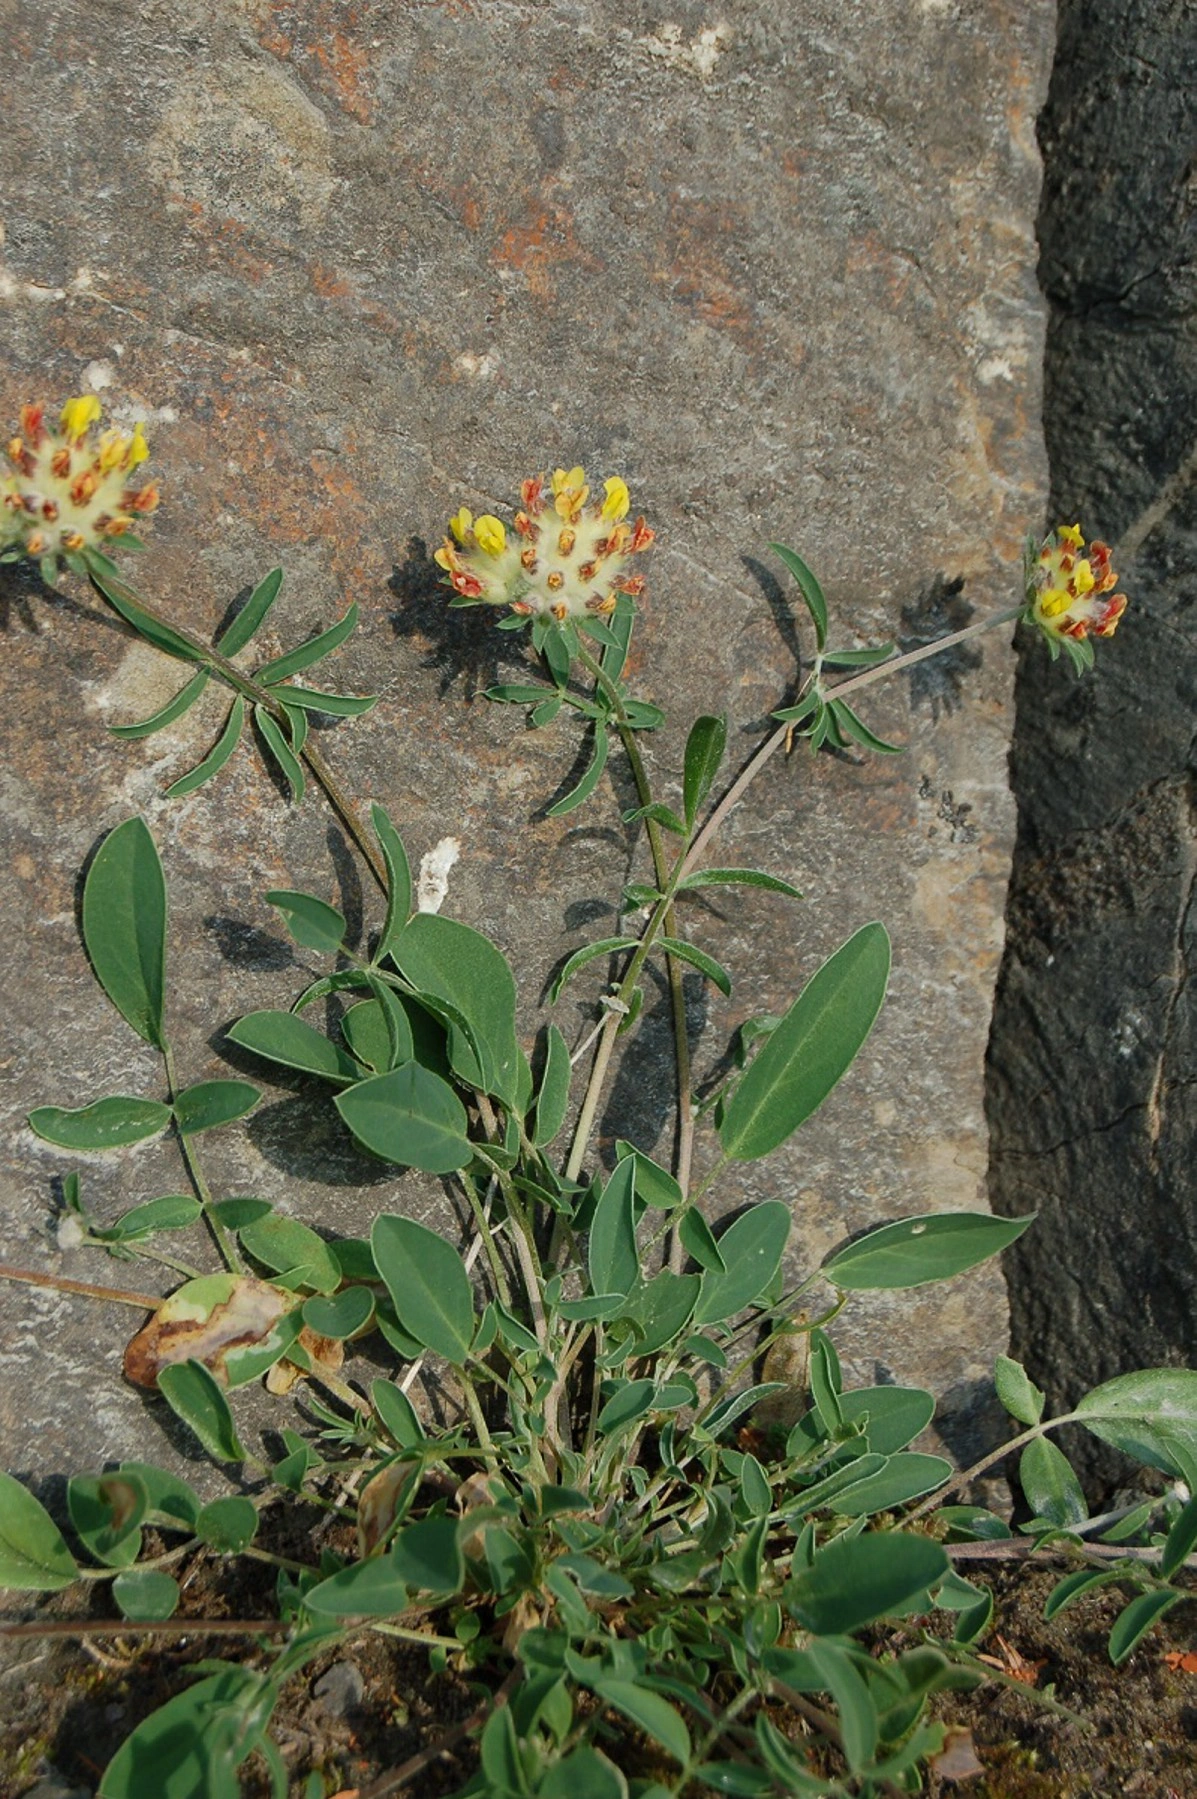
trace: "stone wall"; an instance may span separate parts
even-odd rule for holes
[[[1054,15],[1046,0],[879,0],[867,29],[835,0],[654,4],[402,4],[340,0],[11,0],[6,9],[2,416],[26,399],[98,391],[118,424],[144,415],[165,500],[136,575],[145,591],[202,631],[276,561],[288,570],[279,626],[290,643],[359,600],[363,625],[337,664],[345,689],[381,691],[378,709],[322,739],[348,785],[387,804],[417,857],[447,832],[462,840],[448,909],[493,934],[521,969],[529,1036],[546,975],[591,933],[608,928],[627,865],[627,782],[617,765],[588,810],[558,822],[544,816],[578,750],[567,725],[536,736],[479,691],[518,666],[512,643],[476,613],[447,613],[428,554],[455,508],[503,510],[526,473],[580,460],[595,474],[623,473],[659,535],[634,671],[643,693],[670,708],[670,727],[647,747],[658,779],[676,784],[688,717],[726,705],[738,761],[794,688],[800,623],[764,545],[788,541],[821,573],[843,637],[916,641],[1012,600],[1024,531],[1042,516],[1041,305],[1034,283],[1035,119],[1045,88]],[[724,1184],[724,1205],[780,1194],[795,1204],[794,1264],[803,1268],[849,1231],[905,1213],[985,1203],[982,1073],[1013,823],[1005,776],[1012,656],[997,638],[937,674],[881,690],[867,714],[907,755],[778,760],[733,821],[722,852],[797,882],[802,907],[748,894],[694,918],[737,982],[731,1003],[698,995],[696,1065],[707,1075],[740,1020],[790,999],[826,953],[871,916],[887,921],[896,945],[891,999],[856,1071],[789,1148]],[[104,732],[163,703],[178,677],[69,585],[61,598],[6,575],[0,878],[8,1162],[0,1195],[8,1260],[78,1277],[144,1285],[155,1271],[56,1253],[47,1228],[54,1183],[71,1163],[22,1128],[31,1106],[160,1087],[157,1064],[123,1029],[89,976],[76,931],[77,874],[102,833],[136,810],[151,822],[171,883],[172,1032],[185,1079],[222,1073],[221,1028],[248,1008],[288,1003],[307,976],[261,897],[270,886],[307,886],[377,919],[319,797],[289,808],[252,753],[240,751],[215,785],[177,803],[160,794],[210,744],[217,714],[199,707],[168,734],[130,746]],[[117,1374],[134,1312],[6,1287],[0,1429],[13,1468],[47,1476],[144,1448],[143,1402]],[[319,1090],[278,1083],[247,1129],[210,1140],[216,1190],[266,1194],[317,1225],[360,1231],[381,1203],[447,1218],[440,1192],[360,1162]],[[941,1290],[853,1304],[837,1328],[854,1377],[925,1381],[947,1395],[954,1446],[966,1446],[1007,1326],[1001,1275],[989,1268]],[[668,1120],[665,1011],[656,996],[602,1125],[652,1139]],[[104,1216],[181,1183],[169,1144],[82,1163],[85,1189]],[[580,1032],[595,991],[580,987],[562,1022]]]
[[[1059,1409],[1093,1384],[1136,1367],[1190,1362],[1197,1347],[1197,1192],[1192,1165],[1197,1126],[1197,1022],[1190,976],[1195,950],[1194,720],[1197,697],[1197,376],[1193,95],[1197,72],[1197,8],[1183,0],[1063,0],[1056,66],[1040,132],[1045,156],[1041,280],[1050,305],[1044,418],[1052,472],[1052,517],[1083,520],[1088,534],[1109,540],[1131,605],[1117,637],[1084,684],[1063,681],[1031,647],[1020,661],[1012,780],[1019,802],[1019,831],[991,1056],[989,1111],[993,1140],[992,1202],[1003,1213],[1039,1212],[1039,1222],[1008,1255],[1014,1348]],[[1110,1477],[1114,1459],[1082,1441],[1077,1451],[1094,1477]]]

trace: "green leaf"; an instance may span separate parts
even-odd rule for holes
[[[254,705],[254,720],[269,752],[291,788],[294,804],[302,803],[306,789],[306,777],[292,745],[285,736],[281,727],[263,703]]]
[[[238,1233],[243,1249],[278,1275],[301,1269],[304,1284],[326,1294],[335,1291],[341,1279],[341,1270],[336,1255],[322,1237],[300,1221],[275,1212],[242,1226]]]
[[[67,1502],[72,1524],[83,1545],[96,1560],[107,1566],[126,1567],[136,1561],[141,1547],[141,1525],[148,1509],[148,1494],[145,1486],[137,1475],[125,1472],[98,1476],[76,1476],[67,1483]]]
[[[884,1469],[839,1491],[833,1509],[842,1516],[863,1517],[894,1509],[936,1489],[948,1481],[954,1471],[951,1463],[940,1456],[911,1452],[901,1452],[888,1456]]]
[[[366,1326],[374,1312],[374,1298],[368,1287],[360,1286],[349,1286],[329,1297],[320,1296],[306,1300],[302,1308],[304,1324],[319,1335],[338,1341],[350,1338]]]
[[[242,1462],[245,1456],[225,1394],[209,1370],[199,1361],[191,1359],[160,1369],[157,1387],[173,1410],[192,1430],[208,1454],[219,1461]]]
[[[178,1582],[164,1571],[146,1568],[133,1568],[120,1573],[112,1583],[113,1596],[123,1616],[136,1622],[164,1622],[177,1610],[180,1592]]]
[[[1019,1480],[1028,1504],[1038,1521],[1046,1521],[1060,1529],[1070,1529],[1088,1519],[1088,1507],[1078,1479],[1064,1454],[1050,1441],[1040,1438],[1028,1443],[1019,1460]]]
[[[739,1160],[756,1160],[780,1145],[814,1111],[847,1070],[868,1035],[884,997],[890,963],[889,939],[882,925],[872,924],[864,926],[824,963],[774,1029],[732,1093],[719,1128],[724,1154]]]
[[[240,1552],[251,1544],[257,1532],[259,1520],[257,1510],[249,1499],[240,1495],[231,1495],[212,1501],[203,1507],[196,1522],[195,1531],[202,1541],[223,1554]]]
[[[859,1424],[864,1427],[870,1449],[890,1456],[905,1448],[930,1422],[934,1414],[935,1402],[933,1395],[925,1389],[883,1386],[874,1388],[856,1389],[840,1395],[841,1416],[845,1425]]]
[[[389,1617],[405,1611],[409,1603],[409,1593],[402,1577],[387,1555],[351,1565],[314,1587],[305,1597],[304,1605],[317,1615],[341,1618],[358,1617]]]
[[[598,1415],[597,1428],[601,1434],[611,1435],[635,1422],[652,1410],[657,1385],[651,1378],[638,1380],[618,1382]]]
[[[359,1082],[363,1073],[361,1066],[319,1031],[291,1013],[279,1011],[261,1011],[246,1015],[229,1028],[227,1034],[230,1040],[275,1063],[342,1083]]]
[[[816,1642],[810,1645],[807,1654],[836,1704],[844,1755],[851,1772],[859,1772],[873,1761],[878,1744],[879,1724],[876,1710],[866,1682],[846,1653],[836,1645]]]
[[[630,1294],[618,1316],[634,1321],[640,1332],[629,1352],[637,1356],[655,1353],[675,1339],[688,1324],[700,1290],[700,1278],[696,1275],[680,1275],[663,1268],[644,1286]]]
[[[1192,1491],[1197,1491],[1197,1371],[1178,1367],[1143,1370],[1120,1376],[1093,1390],[1078,1403],[1074,1414],[1091,1433],[1137,1460],[1183,1479]]]
[[[771,542],[768,547],[774,551],[797,582],[815,628],[817,649],[822,653],[825,645],[828,619],[826,601],[819,583],[811,570],[795,552],[776,542]]]
[[[1173,1590],[1154,1590],[1139,1595],[1124,1608],[1110,1632],[1108,1651],[1113,1666],[1122,1666],[1159,1619],[1189,1595]]]
[[[626,697],[623,703],[626,722],[629,728],[636,731],[659,729],[665,723],[666,715],[662,709],[648,702]]]
[[[1085,1594],[1107,1584],[1127,1579],[1127,1569],[1125,1565],[1093,1569],[1090,1565],[1077,1570],[1060,1580],[1052,1590],[1044,1604],[1043,1617],[1048,1621]]]
[[[414,1059],[414,1043],[409,1020],[398,998],[387,984],[379,979],[377,991],[386,998],[363,1001],[349,1008],[340,1021],[341,1032],[356,1059],[376,1072],[385,1073]]]
[[[684,758],[683,807],[687,829],[692,828],[698,812],[705,801],[718,774],[726,750],[727,724],[725,716],[704,715],[696,719],[688,735]]]
[[[266,1677],[242,1668],[225,1667],[178,1694],[144,1720],[121,1745],[106,1771],[99,1789],[99,1799],[229,1799],[236,1799],[241,1790],[236,1770],[262,1742],[277,1692]]]
[[[468,1118],[452,1086],[413,1060],[396,1069],[361,1082],[335,1096],[336,1108],[356,1139],[371,1152],[396,1165],[417,1168],[425,1172],[443,1174],[465,1167],[475,1151],[467,1136]]]
[[[875,753],[888,754],[903,754],[903,746],[894,745],[882,739],[870,730],[847,703],[833,697],[829,699],[828,708],[835,722],[846,737],[854,740]]]
[[[513,1795],[527,1796],[530,1791],[511,1710],[505,1706],[493,1709],[481,1733],[479,1751],[485,1791],[496,1799],[512,1799]]]
[[[541,729],[552,723],[560,711],[563,700],[559,694],[553,694],[531,709],[528,722],[532,729]]]
[[[817,1553],[813,1565],[796,1573],[785,1588],[785,1603],[801,1627],[817,1636],[847,1635],[882,1617],[901,1611],[944,1577],[949,1569],[948,1557],[941,1546],[924,1537],[895,1531],[837,1537]]]
[[[630,1158],[634,1161],[636,1199],[644,1205],[663,1210],[670,1210],[682,1203],[682,1191],[675,1178],[656,1162],[624,1139],[616,1139],[616,1159],[620,1161]]]
[[[87,873],[82,904],[82,934],[95,974],[106,994],[139,1036],[155,1047],[162,1048],[167,906],[165,879],[156,846],[142,818],[134,817],[115,828],[100,846]]]
[[[308,640],[293,650],[260,666],[254,678],[266,685],[274,686],[298,672],[311,666],[333,651],[352,634],[358,619],[358,605],[354,601],[339,621],[327,630]]]
[[[104,599],[148,642],[170,656],[193,663],[199,660],[199,654],[179,633],[147,612],[132,589],[105,569],[101,569],[95,560],[89,560],[89,572],[91,580]],[[48,583],[54,585],[54,575]]]
[[[41,1503],[9,1474],[0,1472],[0,1587],[25,1591],[52,1592],[67,1586],[77,1577],[78,1569],[61,1533]]]
[[[532,1140],[535,1147],[543,1148],[553,1141],[563,1127],[568,1108],[572,1068],[568,1046],[560,1028],[550,1022],[547,1032],[547,1046],[545,1064],[536,1101],[535,1119]]]
[[[593,750],[591,762],[575,787],[564,797],[546,810],[546,817],[558,817],[566,815],[581,806],[592,794],[603,772],[609,751],[609,739],[606,727],[601,719],[597,719],[594,726]]]
[[[803,897],[799,890],[782,879],[749,868],[707,868],[689,875],[679,882],[677,891],[681,892],[716,886],[739,885],[774,891],[799,900]]]
[[[671,937],[662,935],[655,940],[654,949],[671,955],[698,969],[726,996],[731,996],[731,979],[725,969],[714,959],[688,942]]]
[[[306,712],[300,706],[288,703],[285,698],[280,697],[280,703],[284,715],[285,733],[290,749],[296,758],[301,755],[309,733],[309,720]],[[285,686],[281,691],[282,696],[297,690]]]
[[[589,962],[601,956],[633,951],[639,946],[634,938],[613,937],[600,940],[582,947],[569,956],[552,983],[549,992],[550,1002],[555,1003],[566,983],[574,974]]]
[[[166,798],[183,797],[195,790],[218,773],[228,761],[240,740],[245,714],[245,701],[238,693],[234,698],[223,729],[209,754],[196,766],[166,789]]]
[[[261,1098],[261,1090],[246,1081],[227,1079],[196,1083],[177,1094],[174,1103],[174,1112],[180,1131],[186,1135],[193,1135],[228,1123],[248,1114]]]
[[[876,646],[823,652],[822,663],[827,667],[863,668],[876,666],[888,660],[895,654],[896,646],[892,641]]]
[[[454,1072],[467,1084],[497,1096],[507,1105],[521,1110],[528,1096],[520,1093],[526,1078],[526,1064],[515,1033],[516,992],[514,978],[505,957],[488,938],[468,926],[436,914],[417,913],[390,948],[392,959],[418,995],[445,1002],[467,1022],[473,1040],[467,1044],[463,1033],[455,1027],[450,1031],[450,1055]]]
[[[837,1286],[849,1291],[908,1288],[952,1277],[999,1253],[1022,1234],[1033,1221],[1033,1215],[1008,1220],[981,1213],[939,1213],[906,1218],[867,1232],[826,1258],[820,1268],[823,1275]]]
[[[602,1190],[591,1222],[588,1249],[588,1269],[592,1294],[597,1295],[628,1294],[639,1275],[639,1260],[635,1236],[634,1197],[635,1163],[630,1159],[619,1163]]]
[[[205,690],[210,678],[210,671],[202,667],[171,700],[154,714],[137,723],[121,726],[108,726],[110,734],[121,739],[130,740],[143,738],[156,733],[184,715]]]
[[[1161,1558],[1160,1571],[1164,1579],[1170,1579],[1182,1567],[1185,1560],[1197,1541],[1197,1497],[1190,1499],[1180,1512],[1168,1533]]]
[[[398,1533],[392,1544],[389,1556],[393,1569],[411,1591],[448,1595],[460,1591],[465,1575],[464,1560],[459,1542],[459,1528],[457,1520],[445,1517],[432,1517],[407,1526]]]
[[[291,936],[303,947],[323,953],[335,953],[343,947],[347,929],[346,919],[338,909],[313,895],[290,890],[271,890],[265,894],[265,900],[279,911]]]
[[[1027,1426],[1034,1426],[1041,1420],[1045,1403],[1045,1394],[1035,1386],[1020,1363],[1000,1354],[995,1360],[994,1381],[997,1395],[1005,1410],[1017,1421]]]
[[[682,1216],[678,1229],[678,1235],[683,1247],[694,1261],[705,1271],[723,1275],[726,1271],[726,1265],[718,1243],[704,1217],[695,1205],[690,1205]]]
[[[78,1151],[97,1151],[139,1143],[162,1131],[171,1121],[171,1108],[158,1102],[127,1096],[110,1096],[85,1107],[73,1110],[51,1107],[39,1107],[29,1114],[28,1123],[37,1136],[60,1147]]]
[[[283,581],[283,568],[275,567],[254,588],[245,604],[215,641],[217,649],[227,658],[231,658],[248,644],[264,620],[278,595]]]
[[[385,1213],[376,1217],[370,1238],[379,1275],[387,1287],[402,1325],[417,1341],[457,1366],[464,1366],[470,1348],[474,1326],[473,1294],[460,1254],[438,1234],[412,1220]]]
[[[148,1237],[158,1231],[188,1228],[202,1216],[202,1207],[196,1199],[187,1195],[170,1195],[143,1202],[129,1209],[118,1217],[111,1229],[113,1234],[122,1242]]]
[[[335,717],[354,717],[364,715],[377,704],[379,695],[346,695],[294,684],[287,684],[275,689],[280,701],[289,708],[294,707]]]
[[[148,1516],[151,1521],[167,1524],[174,1528],[191,1530],[201,1508],[200,1501],[188,1483],[180,1477],[155,1466],[135,1461],[126,1461],[121,1464],[120,1473],[137,1476],[147,1492]]]
[[[484,691],[484,697],[494,702],[530,705],[534,706],[544,702],[548,698],[558,698],[553,690],[542,685],[511,683],[501,683],[490,687]]]
[[[592,1680],[593,1689],[605,1704],[619,1712],[656,1741],[684,1767],[688,1762],[691,1752],[689,1732],[682,1717],[662,1696],[630,1681],[601,1673]]]
[[[687,826],[670,808],[659,802],[654,802],[647,805],[623,812],[622,819],[625,824],[631,824],[643,820],[650,820],[673,834],[684,837],[687,835]]]
[[[389,1381],[379,1379],[371,1382],[370,1393],[371,1402],[384,1428],[400,1448],[412,1448],[424,1441],[425,1434],[411,1401],[401,1389]]]
[[[628,1799],[628,1788],[625,1776],[602,1752],[585,1743],[574,1750],[551,1768],[537,1787],[537,1799]]]
[[[763,1201],[741,1215],[717,1240],[726,1272],[705,1272],[692,1321],[698,1326],[732,1317],[762,1296],[778,1272],[790,1230],[790,1210],[780,1201]]]
[[[377,961],[388,953],[394,941],[406,925],[411,912],[412,883],[409,864],[404,845],[385,808],[376,803],[371,806],[371,820],[381,848],[387,875],[387,906],[385,920],[376,951]]]

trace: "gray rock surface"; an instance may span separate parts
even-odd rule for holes
[[[136,573],[143,590],[204,631],[275,561],[288,569],[279,627],[289,644],[359,600],[363,624],[336,664],[344,689],[381,691],[376,711],[322,739],[347,785],[387,804],[417,857],[448,832],[462,840],[447,910],[494,935],[519,967],[530,1038],[544,981],[563,955],[609,924],[627,868],[627,781],[617,765],[586,812],[546,819],[578,750],[565,725],[536,736],[479,691],[518,666],[511,642],[476,613],[448,613],[427,554],[455,509],[506,510],[523,475],[558,463],[625,475],[658,535],[634,672],[672,722],[647,749],[666,794],[676,793],[686,723],[697,710],[727,706],[738,760],[795,684],[794,598],[760,562],[771,537],[793,544],[820,573],[845,638],[915,640],[1012,599],[1024,530],[1041,515],[1040,302],[1034,286],[1035,118],[1047,78],[1054,10],[1039,0],[880,0],[868,24],[832,0],[478,6],[144,0],[9,0],[0,402],[12,420],[22,399],[97,390],[118,424],[143,415],[166,499]],[[808,897],[800,909],[748,894],[693,920],[737,982],[732,1002],[696,996],[697,1072],[708,1074],[740,1020],[788,1001],[827,952],[869,917],[885,919],[896,943],[891,1000],[853,1076],[784,1152],[725,1181],[718,1211],[768,1194],[794,1202],[794,1266],[804,1268],[848,1232],[904,1213],[985,1203],[982,1071],[1013,821],[1004,775],[1012,657],[995,638],[935,676],[881,689],[867,716],[910,750],[894,760],[795,756],[772,766],[727,830],[721,855],[794,879]],[[171,888],[171,1029],[186,1079],[225,1073],[220,1030],[246,1009],[288,1004],[309,974],[261,898],[270,886],[309,886],[375,922],[379,913],[318,796],[290,809],[246,749],[210,787],[177,804],[160,795],[209,745],[217,714],[200,707],[165,735],[130,746],[103,727],[148,714],[175,689],[178,672],[93,611],[77,584],[61,599],[6,577],[0,883],[6,992],[4,1231],[8,1261],[135,1288],[166,1272],[56,1252],[46,1226],[54,1184],[72,1163],[22,1128],[30,1106],[162,1087],[156,1059],[126,1033],[89,976],[76,933],[76,877],[102,832],[141,810],[160,843]],[[136,1311],[5,1287],[0,1424],[8,1465],[35,1481],[134,1452],[166,1459],[191,1452],[118,1371]],[[360,1231],[382,1204],[448,1222],[441,1194],[360,1163],[320,1091],[279,1081],[247,1130],[214,1133],[204,1153],[217,1192],[266,1194],[321,1228]],[[837,1327],[851,1377],[924,1381],[946,1394],[965,1447],[1007,1326],[1000,1272],[989,1268],[946,1288],[853,1303]],[[602,1128],[654,1141],[669,1119],[665,1014],[658,995],[619,1076]],[[182,1184],[169,1143],[78,1163],[101,1215]],[[596,990],[579,986],[562,1022],[580,1032]]]
[[[1194,715],[1197,696],[1197,453],[1197,284],[1192,101],[1197,74],[1197,6],[1153,0],[1067,1],[1060,8],[1060,49],[1041,131],[1045,158],[1041,278],[1051,305],[1044,406],[1055,517],[1081,518],[1087,533],[1110,541],[1131,609],[1084,685],[1059,681],[1032,649],[1020,661],[1012,777],[1019,801],[1019,836],[1010,899],[1008,943],[994,1025],[989,1106],[993,1136],[993,1202],[1001,1212],[1039,1211],[1039,1222],[1009,1255],[1013,1345],[1059,1410],[1093,1384],[1134,1367],[1191,1362],[1197,1347],[1197,1197],[1192,1164],[1197,1125],[1197,1014],[1190,977],[1195,951]],[[1076,1451],[1095,1478],[1109,1477],[1113,1458],[1083,1440]]]

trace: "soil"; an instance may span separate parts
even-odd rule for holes
[[[938,1716],[969,1735],[984,1773],[953,1781],[929,1772],[924,1791],[934,1799],[1197,1799],[1197,1673],[1171,1666],[1164,1657],[1197,1649],[1197,1616],[1187,1604],[1175,1609],[1120,1670],[1110,1666],[1105,1640],[1122,1603],[1116,1588],[1100,1589],[1049,1625],[1042,1618],[1044,1600],[1059,1574],[1048,1569],[999,1568],[988,1577],[996,1600],[994,1632],[983,1648],[997,1654],[997,1635],[1034,1670],[1035,1686],[997,1680],[969,1695],[949,1695]],[[265,1659],[263,1649],[246,1638],[208,1635],[130,1638],[115,1625],[111,1635],[86,1639],[32,1638],[5,1644],[0,1679],[0,1799],[20,1799],[42,1787],[38,1799],[82,1799],[94,1791],[108,1759],[136,1723],[181,1688],[184,1669],[208,1657]],[[478,1706],[480,1690],[455,1673],[430,1674],[424,1651],[366,1632],[311,1665],[287,1687],[272,1729],[291,1776],[291,1794],[299,1799],[313,1770],[321,1773],[325,1795],[362,1792],[446,1735]],[[274,1573],[261,1563],[222,1564],[201,1558],[187,1580],[181,1615],[201,1619],[271,1617]],[[404,1791],[424,1799],[457,1791],[474,1767],[470,1745],[458,1739],[449,1753],[429,1759]],[[335,1663],[350,1663],[362,1680],[360,1704],[316,1696],[322,1677]],[[41,1620],[81,1616],[73,1594],[56,1596],[37,1611]],[[246,1780],[246,1799],[265,1799],[267,1785],[252,1765]],[[908,1629],[878,1644],[898,1648],[913,1640]],[[342,1668],[332,1679],[356,1688],[357,1681]],[[972,1564],[969,1578],[987,1578]]]

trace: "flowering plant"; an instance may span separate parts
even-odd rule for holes
[[[617,476],[593,500],[581,467],[526,482],[513,526],[460,509],[437,559],[460,604],[508,605],[514,629],[531,622],[535,680],[491,689],[495,701],[531,705],[534,723],[570,708],[593,738],[589,769],[555,813],[584,805],[618,742],[635,780],[649,867],[625,892],[627,928],[568,957],[553,988],[614,963],[590,1038],[573,1048],[551,1020],[533,1057],[518,1031],[514,972],[490,939],[421,898],[400,833],[381,804],[364,819],[306,733],[309,711],[346,717],[372,701],[293,683],[349,634],[355,609],[318,637],[247,672],[238,662],[278,598],[282,572],[267,574],[212,647],[179,628],[122,582],[106,552],[147,492],[123,485],[145,451],[141,433],[92,441],[93,404],[70,401],[55,435],[32,409],[10,454],[9,547],[54,576],[59,553],[141,636],[196,670],[163,711],[120,731],[145,737],[180,715],[210,680],[231,691],[220,741],[173,793],[213,778],[237,742],[248,704],[297,804],[311,774],[348,828],[379,888],[379,916],[364,948],[337,907],[301,889],[265,895],[295,942],[331,964],[284,1008],[248,1013],[227,1034],[258,1061],[320,1082],[363,1153],[452,1184],[472,1225],[466,1246],[385,1209],[358,1236],[330,1238],[269,1201],[213,1193],[196,1138],[252,1112],[262,1091],[247,1079],[185,1082],[166,1034],[167,882],[153,837],[139,817],[117,826],[93,857],[83,889],[82,932],[93,971],[121,1019],[163,1058],[159,1091],[35,1109],[28,1123],[42,1140],[79,1154],[174,1133],[193,1193],[148,1200],[105,1223],[68,1172],[60,1242],[163,1263],[185,1277],[127,1345],[125,1376],[161,1397],[239,1488],[205,1505],[189,1483],[145,1460],[71,1479],[66,1499],[74,1545],[20,1482],[0,1476],[0,1584],[32,1592],[106,1581],[126,1629],[152,1631],[176,1611],[183,1554],[250,1552],[276,1566],[281,1647],[273,1659],[201,1665],[202,1677],[136,1726],[103,1775],[101,1799],[236,1791],[240,1766],[258,1753],[281,1799],[291,1775],[268,1727],[285,1680],[364,1630],[422,1645],[433,1669],[467,1674],[483,1696],[464,1724],[367,1788],[361,1799],[382,1799],[468,1737],[477,1749],[462,1799],[664,1799],[687,1792],[857,1797],[915,1791],[943,1751],[946,1727],[928,1712],[980,1681],[993,1597],[958,1568],[984,1554],[1067,1556],[1054,1608],[1114,1578],[1135,1588],[1110,1637],[1118,1661],[1183,1594],[1173,1579],[1197,1539],[1197,1504],[1175,1486],[1138,1517],[1145,1559],[1096,1519],[1051,1432],[1072,1421],[1178,1482],[1197,1483],[1197,1373],[1170,1368],[1120,1376],[1054,1419],[1022,1367],[1000,1357],[995,1389],[1021,1432],[964,1471],[916,1446],[936,1404],[921,1388],[846,1388],[831,1329],[846,1295],[946,1280],[1010,1244],[1031,1220],[946,1212],[885,1221],[797,1273],[787,1264],[790,1206],[770,1197],[725,1220],[702,1203],[724,1165],[770,1156],[848,1073],[886,995],[890,940],[879,922],[850,936],[779,1013],[737,1036],[718,1090],[693,1104],[682,965],[726,991],[729,974],[692,936],[686,908],[709,887],[755,886],[790,904],[801,896],[778,876],[705,860],[722,820],[771,755],[793,740],[887,751],[846,697],[971,633],[1026,616],[1073,650],[1112,632],[1122,607],[1104,551],[1065,529],[1038,552],[1023,604],[919,650],[833,648],[819,580],[793,550],[774,545],[809,616],[815,651],[797,700],[718,798],[728,739],[722,716],[700,716],[687,734],[678,811],[654,796],[637,738],[663,715],[629,690],[628,660],[642,578],[629,567],[653,539]],[[673,1012],[678,1114],[670,1164],[622,1137],[605,1164],[592,1136],[621,1035],[634,1027],[649,961],[664,963]],[[246,1443],[233,1406],[236,1389],[261,1378],[279,1397],[303,1381],[311,1430],[281,1429],[281,1456]],[[268,1504],[288,1494],[322,1507],[340,1529],[334,1545],[299,1561],[270,1546]],[[1014,1450],[1030,1516],[1018,1538],[998,1512],[953,1498]],[[159,1243],[203,1222],[223,1268],[192,1267]],[[317,998],[345,1006],[329,1035],[303,1016]],[[385,1371],[372,1378],[347,1356],[368,1335]],[[703,1185],[692,1180],[700,1133],[715,1167]]]

